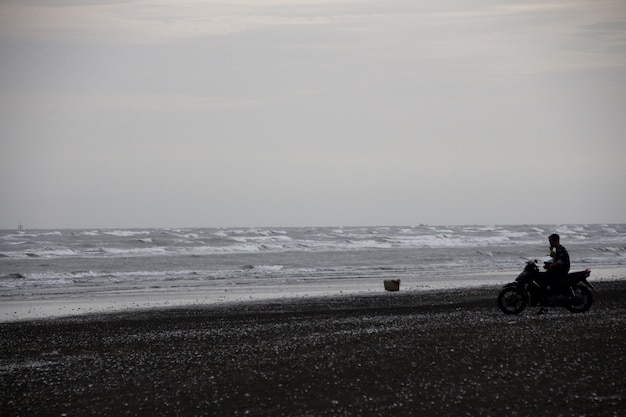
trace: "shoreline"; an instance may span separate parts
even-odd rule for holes
[[[506,316],[496,308],[497,287],[296,299],[291,302],[249,302],[230,305],[179,307],[0,323],[0,370],[1,408],[8,415],[58,416],[91,415],[267,415],[278,416],[301,415],[386,415],[489,416],[512,415],[559,416],[580,415],[619,416],[626,407],[626,306],[626,280],[594,282],[599,290],[590,312],[575,315],[556,307],[546,316],[536,316],[534,307],[517,316]]]
[[[49,312],[55,309],[59,311],[63,308],[63,313],[52,313],[41,316],[27,316],[22,317],[16,312],[14,316],[4,320],[0,319],[0,324],[76,320],[96,320],[100,318],[150,315],[166,314],[170,312],[183,311],[215,312],[222,311],[262,311],[268,308],[278,308],[285,311],[294,311],[299,310],[308,305],[317,306],[331,306],[335,309],[343,307],[349,309],[356,304],[384,305],[387,301],[389,307],[404,305],[412,305],[416,299],[435,300],[443,294],[452,294],[457,292],[478,291],[497,292],[503,286],[494,284],[477,284],[450,288],[422,288],[402,289],[396,292],[389,292],[382,289],[374,289],[347,291],[325,291],[318,294],[314,291],[265,296],[256,294],[258,298],[223,300],[216,302],[206,302],[199,300],[164,303],[158,303],[154,305],[141,305],[137,301],[127,302],[120,302],[114,307],[100,309],[96,308],[92,311],[84,307],[94,300],[83,300],[60,305],[59,300],[37,300],[51,306],[41,309]],[[30,308],[26,302],[22,308]],[[76,306],[83,306],[82,311],[74,311],[82,309]],[[74,312],[68,314],[67,309]]]

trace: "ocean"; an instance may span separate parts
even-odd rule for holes
[[[401,279],[401,292],[497,284],[513,281],[528,259],[544,259],[549,253],[547,235],[559,232],[563,245],[569,250],[573,270],[592,268],[591,281],[626,278],[626,224],[581,225],[451,226],[371,227],[100,229],[72,230],[0,230],[0,321],[5,321],[178,305],[200,305],[257,300],[281,300],[299,297],[376,293],[393,296],[383,291],[383,280]]]

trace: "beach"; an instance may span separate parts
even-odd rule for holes
[[[505,316],[496,307],[497,286],[472,288],[354,295],[169,308],[0,323],[0,364],[1,414],[6,416],[165,415],[177,416],[230,415],[285,416],[398,416],[411,415],[460,416],[621,416],[626,408],[626,322],[626,280],[598,282],[594,305],[587,313],[573,314],[562,308],[553,308],[547,316],[537,316],[531,307],[518,316]]]
[[[592,269],[592,282],[626,278],[626,224],[610,225],[395,226],[343,227],[136,229],[77,229],[0,231],[0,322],[50,318],[81,314],[108,313],[180,306],[197,306],[311,297],[380,294],[384,279],[401,279],[402,292],[450,289],[503,284],[512,280],[520,273],[529,259],[540,259],[548,253],[547,236],[554,231],[560,233],[570,253],[573,270]]]

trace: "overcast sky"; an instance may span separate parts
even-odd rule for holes
[[[626,223],[626,3],[622,0],[547,1],[487,0],[423,1],[407,0],[1,0],[0,5],[0,228],[15,228],[20,221],[28,228],[399,225],[440,224]]]

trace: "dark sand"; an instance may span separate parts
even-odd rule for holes
[[[496,307],[497,288],[426,292],[383,293],[376,295],[295,300],[291,302],[243,304],[225,307],[187,308],[0,324],[0,416],[87,416],[91,415],[188,416],[202,415],[301,416],[626,416],[626,281],[599,283],[594,305],[588,313],[572,314],[558,307],[547,316],[536,316],[534,307],[517,316],[505,316]]]

